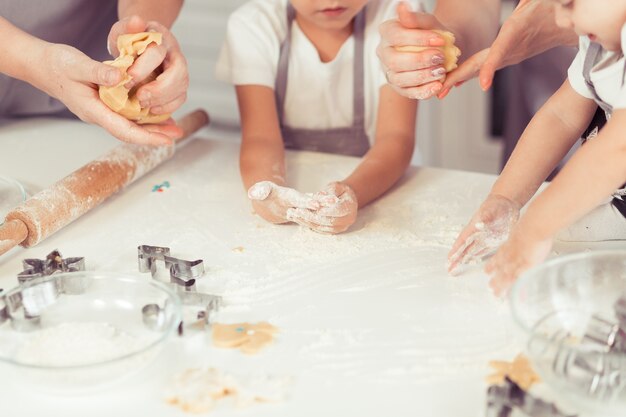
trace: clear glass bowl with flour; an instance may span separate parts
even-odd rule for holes
[[[0,224],[4,223],[5,216],[14,208],[26,200],[28,196],[24,186],[16,180],[9,177],[0,175]]]
[[[3,294],[0,298],[0,373],[30,389],[35,387],[58,394],[72,394],[102,388],[137,373],[152,363],[181,322],[181,304],[177,295],[165,285],[145,277],[119,273],[73,272],[34,279]],[[155,326],[154,316],[147,320],[145,314],[146,306],[158,307],[158,319]]]
[[[513,317],[528,336],[526,349],[534,368],[557,396],[577,411],[605,416],[625,416],[626,404],[626,251],[592,251],[560,257],[549,261],[524,273],[515,284],[510,294]]]

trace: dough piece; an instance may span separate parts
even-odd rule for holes
[[[440,47],[426,46],[401,46],[394,48],[397,50],[403,52],[420,52],[431,49],[437,49],[443,52],[445,61],[443,65],[447,72],[450,72],[458,67],[457,62],[458,58],[461,54],[461,50],[455,46],[455,36],[450,32],[438,30],[433,31],[437,33],[445,40],[445,45]]]
[[[155,43],[159,46],[162,42],[162,34],[155,32],[143,32],[134,34],[127,34],[119,36],[117,41],[117,45],[120,55],[113,61],[105,61],[104,63],[120,69],[124,75],[124,80],[117,85],[112,87],[100,86],[99,91],[99,95],[101,99],[109,108],[130,120],[134,121],[140,124],[155,123],[163,122],[169,118],[171,114],[159,115],[154,115],[150,113],[150,109],[141,107],[139,101],[135,96],[137,89],[143,85],[155,80],[158,75],[155,71],[144,80],[129,90],[125,86],[132,78],[126,73],[127,69],[134,63],[135,59],[143,53],[151,43]]]
[[[507,376],[513,381],[526,391],[534,384],[541,381],[540,377],[535,373],[527,357],[521,354],[516,356],[513,362],[499,361],[493,361],[489,362],[489,366],[493,368],[495,372],[487,377],[487,381],[490,385],[495,384],[502,384]]]
[[[212,410],[222,401],[227,402],[239,408],[247,407],[263,403],[275,403],[284,401],[289,387],[293,385],[292,378],[263,375],[253,375],[242,377],[236,377],[213,368],[206,369],[188,369],[176,375],[169,387],[166,401],[170,404],[180,407],[183,411],[191,413],[205,413]]]
[[[265,322],[254,324],[247,323],[229,324],[224,324],[214,323],[212,326],[212,339],[214,346],[222,348],[237,348],[246,354],[256,354],[263,348],[272,342],[275,334],[278,330],[275,326]]]
[[[175,376],[171,386],[171,390],[165,399],[169,404],[179,406],[183,411],[191,413],[205,413],[215,408],[219,400],[236,395],[238,391],[238,387],[236,382],[230,375],[223,375],[220,371],[210,368],[206,370],[198,369],[188,369]]]

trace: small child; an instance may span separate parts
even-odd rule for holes
[[[545,259],[551,250],[553,240],[560,231],[559,239],[573,241],[626,240],[626,204],[624,190],[615,191],[626,181],[626,60],[624,56],[626,45],[626,1],[604,0],[549,0],[555,2],[557,26],[575,30],[580,37],[580,49],[568,72],[568,79],[535,116],[529,124],[510,159],[486,200],[460,235],[450,253],[450,270],[486,255],[494,248],[506,241],[486,266],[486,270],[492,277],[491,286],[497,294],[505,292],[520,273]],[[598,106],[605,112],[608,121],[602,129],[591,133],[589,140],[574,155],[551,184],[528,207],[518,222],[519,211],[532,197],[549,174],[573,146],[593,118]]]
[[[417,105],[415,101],[401,97],[388,85],[376,54],[376,47],[379,41],[378,26],[386,19],[393,17],[398,1],[381,0],[251,0],[233,13],[228,22],[227,38],[217,65],[217,78],[235,84],[242,125],[242,142],[240,154],[240,168],[243,181],[256,213],[271,223],[295,222],[322,233],[339,233],[348,229],[356,219],[357,211],[383,194],[404,174],[413,154]],[[304,194],[286,186],[284,148],[324,152],[363,157],[362,162],[348,178],[333,182],[316,194]],[[432,74],[433,79],[442,79],[446,71],[442,68]]]

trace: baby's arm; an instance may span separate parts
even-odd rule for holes
[[[415,144],[415,134],[417,102],[398,95],[389,85],[381,86],[377,121],[376,136],[374,144],[368,153],[364,156],[362,161],[352,174],[341,182],[351,188],[355,193],[359,208],[364,207],[390,189],[404,174],[411,160]]]
[[[578,94],[567,80],[533,118],[521,137],[513,153],[487,198],[458,237],[449,254],[449,269],[452,273],[457,266],[469,263],[492,252],[507,239],[509,233],[519,214],[519,209],[527,203],[550,173],[568,152],[588,125],[596,109],[595,103]]]
[[[626,109],[615,110],[609,121],[596,138],[586,143],[570,160],[551,184],[529,206],[519,225],[527,233],[540,239],[551,239],[559,231],[569,226],[606,200],[617,189],[626,181],[626,139],[624,135],[626,128]]]
[[[287,211],[292,208],[316,209],[317,205],[311,197],[285,187],[285,158],[284,147],[280,130],[274,95],[274,91],[270,87],[254,85],[236,86],[242,129],[242,140],[240,152],[240,171],[244,185],[251,200],[256,213],[266,220],[273,223],[285,223],[290,221],[287,217]]]
[[[533,201],[512,231],[509,239],[498,251],[488,264],[486,270],[492,277],[490,285],[497,294],[505,292],[519,275],[525,270],[541,262],[548,256],[555,234],[571,224],[600,204],[626,181],[626,141],[622,135],[626,126],[626,110],[617,110],[597,137],[587,143],[576,153],[546,190]]]

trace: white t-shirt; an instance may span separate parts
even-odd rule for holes
[[[616,109],[626,108],[626,83],[623,84],[626,59],[624,56],[624,50],[626,47],[626,24],[621,30],[622,51],[618,52],[608,51],[603,49],[597,64],[591,70],[590,77],[597,93],[601,100]],[[594,97],[590,89],[585,82],[583,74],[584,63],[587,52],[590,45],[589,37],[585,36],[580,38],[579,45],[579,51],[570,67],[568,71],[568,79],[574,90],[586,98],[593,99]]]
[[[342,46],[336,57],[331,62],[323,63],[316,49],[293,20],[288,79],[283,119],[285,125],[292,128],[321,129],[353,126],[353,110],[354,40],[351,36]],[[217,62],[216,75],[218,79],[236,85],[261,85],[274,89],[281,46],[287,32],[287,0],[251,0],[235,11],[229,18],[226,39]],[[378,109],[379,91],[386,81],[376,50],[380,37],[378,29],[381,23],[396,16],[396,6],[400,0],[370,0],[367,4],[364,55],[365,128],[371,143],[375,140],[376,118]]]

